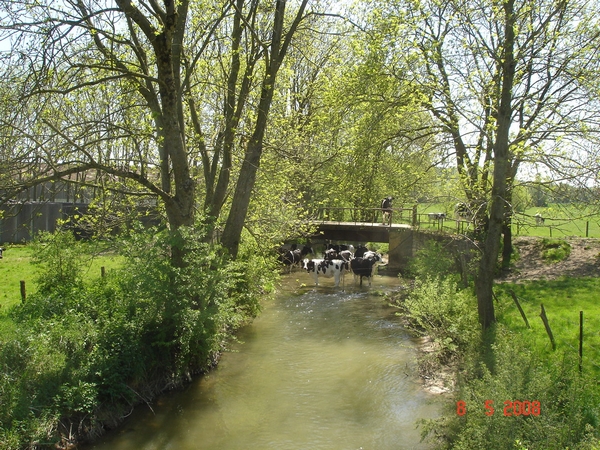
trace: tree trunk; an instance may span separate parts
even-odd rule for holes
[[[257,120],[255,130],[247,148],[236,187],[230,212],[226,223],[221,242],[229,251],[232,258],[236,258],[238,253],[241,234],[246,217],[261,158],[263,149],[263,141],[266,128],[268,115],[272,100],[276,70],[272,76],[266,76],[263,85]]]
[[[512,214],[513,210],[512,199],[512,184],[510,180],[507,180],[508,183],[505,196],[506,201],[505,202],[504,218],[502,230],[502,237],[503,235],[502,243],[503,245],[501,255],[502,253],[502,269],[505,270],[509,268],[513,251],[512,240]]]
[[[489,224],[484,243],[483,252],[475,285],[478,305],[479,320],[484,330],[490,327],[495,321],[493,298],[493,287],[495,270],[498,256],[500,238],[504,223],[504,215],[506,204],[509,145],[509,136],[512,112],[512,92],[516,64],[513,51],[515,38],[514,31],[514,0],[508,0],[503,4],[505,15],[505,30],[501,94],[498,114],[496,138],[494,149],[494,161],[493,182]]]
[[[221,242],[229,251],[232,258],[236,258],[238,253],[242,230],[245,221],[263,150],[263,142],[266,130],[268,116],[272,101],[277,74],[285,56],[291,40],[303,17],[308,0],[303,0],[285,37],[283,31],[285,15],[286,0],[276,0],[273,24],[273,31],[270,51],[266,58],[267,64],[265,77],[262,84],[261,94],[258,107],[256,123],[253,134],[248,144],[233,198],[232,205],[224,230]]]

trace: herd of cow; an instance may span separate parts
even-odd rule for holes
[[[296,244],[282,246],[279,250],[279,261],[291,272],[294,267],[301,267],[312,275],[316,286],[320,277],[333,278],[336,288],[344,279],[344,275],[351,271],[354,275],[354,283],[358,280],[361,287],[363,278],[367,278],[370,287],[376,267],[382,262],[381,254],[369,250],[364,246],[359,246],[355,249],[353,245],[344,245],[328,244],[322,259],[309,259],[305,257],[310,254],[315,254],[311,246],[305,245],[300,249]]]

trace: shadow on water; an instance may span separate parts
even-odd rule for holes
[[[266,301],[261,315],[250,325],[239,331],[239,343],[232,344],[232,351],[226,352],[215,370],[191,383],[186,390],[162,396],[153,406],[154,412],[141,406],[122,427],[87,449],[97,450],[220,449],[410,449],[427,448],[420,440],[420,430],[416,428],[416,419],[436,417],[440,412],[440,400],[422,391],[415,370],[415,350],[410,338],[395,315],[396,310],[387,305],[382,294],[398,287],[398,278],[377,276],[372,287],[354,287],[351,277],[346,277],[345,288],[333,288],[333,280],[325,279],[315,288],[306,273],[294,273],[284,278],[279,294],[272,300]]]

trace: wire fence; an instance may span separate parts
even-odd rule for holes
[[[514,236],[561,237],[571,237],[600,238],[600,216],[592,216],[580,218],[545,218],[541,216],[522,214],[515,214],[512,218],[511,224]],[[475,230],[475,222],[469,218],[450,215],[440,212],[430,212],[428,213],[417,213],[417,219],[416,223],[419,228],[448,233],[466,234]]]

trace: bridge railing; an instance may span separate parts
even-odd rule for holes
[[[317,223],[331,222],[332,223],[345,223],[362,224],[369,223],[373,225],[382,224],[383,220],[381,208],[363,208],[341,207],[323,207],[317,209],[314,214],[312,220]],[[416,219],[416,207],[411,208],[392,208],[391,218],[390,220],[392,224],[399,224],[401,223],[414,224]]]

